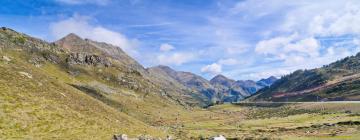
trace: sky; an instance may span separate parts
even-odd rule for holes
[[[271,76],[279,77],[299,69],[309,69],[321,66],[360,52],[360,0],[354,0],[258,0],[111,0],[0,0],[0,26],[5,26],[50,42],[55,41],[70,33],[74,33],[82,37],[115,45],[121,48],[145,67],[160,65],[166,65],[181,71],[189,71],[209,79],[218,74],[222,74],[236,80],[243,80],[248,79],[257,80]]]

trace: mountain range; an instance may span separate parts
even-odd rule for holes
[[[3,42],[9,42],[9,40],[22,45],[28,45],[22,48],[31,52],[32,58],[29,58],[29,62],[35,66],[40,67],[44,62],[48,61],[58,65],[62,66],[63,70],[75,77],[81,76],[83,70],[79,67],[85,66],[106,67],[104,70],[109,70],[109,73],[92,71],[92,76],[131,90],[138,90],[145,93],[154,92],[161,94],[184,105],[205,105],[214,100],[218,102],[229,101],[238,101],[243,98],[249,96],[258,90],[263,87],[269,86],[273,81],[270,80],[270,83],[262,84],[261,80],[256,83],[252,81],[235,81],[220,75],[216,76],[209,81],[198,75],[188,72],[176,71],[167,66],[160,66],[145,68],[135,60],[126,54],[120,47],[101,42],[97,42],[89,39],[84,39],[72,33],[52,43],[48,43],[44,41],[19,33],[8,28],[3,27]],[[229,81],[225,84],[219,81],[222,80]],[[9,44],[2,44],[8,48]],[[40,47],[38,44],[47,44]],[[36,55],[33,53],[41,53]]]
[[[54,43],[70,52],[72,56],[81,57],[87,57],[89,54],[96,55],[100,57],[109,57],[112,59],[118,60],[119,65],[130,71],[137,72],[143,76],[143,78],[155,83],[159,88],[161,93],[184,104],[185,103],[191,105],[199,105],[203,106],[213,102],[235,102],[249,96],[264,87],[270,86],[277,79],[273,76],[256,82],[250,80],[242,81],[235,81],[219,74],[209,81],[198,75],[188,72],[177,71],[167,66],[160,65],[155,67],[145,68],[135,60],[129,56],[118,47],[113,45],[94,41],[87,39],[83,39],[75,34],[72,33],[55,42]],[[133,83],[138,83],[142,80],[140,78]],[[144,89],[143,87],[139,87],[139,89]]]
[[[164,82],[172,85],[176,85],[182,89],[184,89],[191,93],[194,93],[199,100],[204,101],[210,101],[210,104],[225,102],[236,102],[241,100],[246,97],[250,96],[260,89],[269,86],[278,79],[272,76],[266,79],[262,79],[256,82],[251,80],[241,81],[243,80],[236,81],[228,78],[220,74],[215,76],[209,81],[198,75],[188,72],[177,71],[167,66],[160,65],[160,66],[151,67],[147,69],[151,75],[154,75],[154,79],[159,79]]]

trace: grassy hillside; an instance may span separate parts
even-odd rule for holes
[[[19,138],[17,139],[41,139],[57,138],[72,139],[108,139],[114,134],[125,133],[133,137],[146,134],[156,137],[164,137],[168,133],[167,129],[155,128],[161,121],[169,116],[175,116],[181,112],[187,111],[175,100],[156,92],[157,87],[148,80],[135,71],[126,69],[120,65],[115,61],[110,59],[112,63],[111,67],[84,65],[70,65],[65,62],[69,53],[59,47],[25,35],[17,33],[9,29],[2,29],[0,32],[0,58],[0,71],[1,75],[0,82],[0,100],[1,112],[0,117],[1,137],[5,139]]]
[[[250,97],[249,101],[250,100],[254,100],[261,101],[259,100],[276,101],[300,101],[341,100],[358,100],[359,95],[356,91],[358,90],[359,86],[358,87],[360,64],[360,53],[355,56],[347,57],[343,59],[317,69],[307,70],[298,70],[290,74],[283,77],[268,88],[265,88],[259,91],[254,97]]]
[[[10,62],[0,61],[0,71],[1,75],[0,82],[0,105],[1,113],[0,117],[1,137],[4,139],[47,139],[51,138],[78,139],[90,138],[95,139],[109,139],[113,134],[120,133],[126,133],[134,136],[142,134],[150,134],[156,136],[163,136],[164,132],[160,130],[153,128],[146,124],[129,116],[126,113],[118,111],[102,102],[93,98],[71,86],[68,82],[78,82],[74,78],[67,76],[67,74],[57,70],[52,64],[47,64],[42,68],[37,68],[27,63],[22,57],[27,56],[21,51],[2,51],[0,56],[6,56],[10,58]]]

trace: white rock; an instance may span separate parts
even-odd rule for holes
[[[18,72],[19,74],[25,77],[32,79],[33,78],[32,75],[26,72]]]
[[[118,135],[114,135],[113,140],[128,140],[128,136],[125,134],[122,134]]]
[[[226,138],[222,135],[221,135],[214,137],[210,138],[210,140],[226,140]]]
[[[120,140],[128,140],[128,136],[125,134],[121,134],[120,136]]]
[[[5,61],[10,62],[11,60],[9,57],[5,56],[4,56],[1,58]]]

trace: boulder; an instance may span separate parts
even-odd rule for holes
[[[220,135],[210,138],[210,140],[226,140],[226,139],[223,135]]]
[[[45,61],[45,59],[43,57],[37,56],[36,55],[32,57],[27,61],[30,63],[36,66],[36,67],[40,67]]]
[[[42,54],[44,58],[48,61],[52,63],[57,64],[61,61],[59,57],[56,55],[52,53],[44,53]]]
[[[30,79],[34,78],[32,76],[32,75],[26,72],[18,72],[21,76],[26,77]]]
[[[119,135],[115,135],[113,136],[113,140],[128,140],[128,136],[125,134],[121,134]]]

